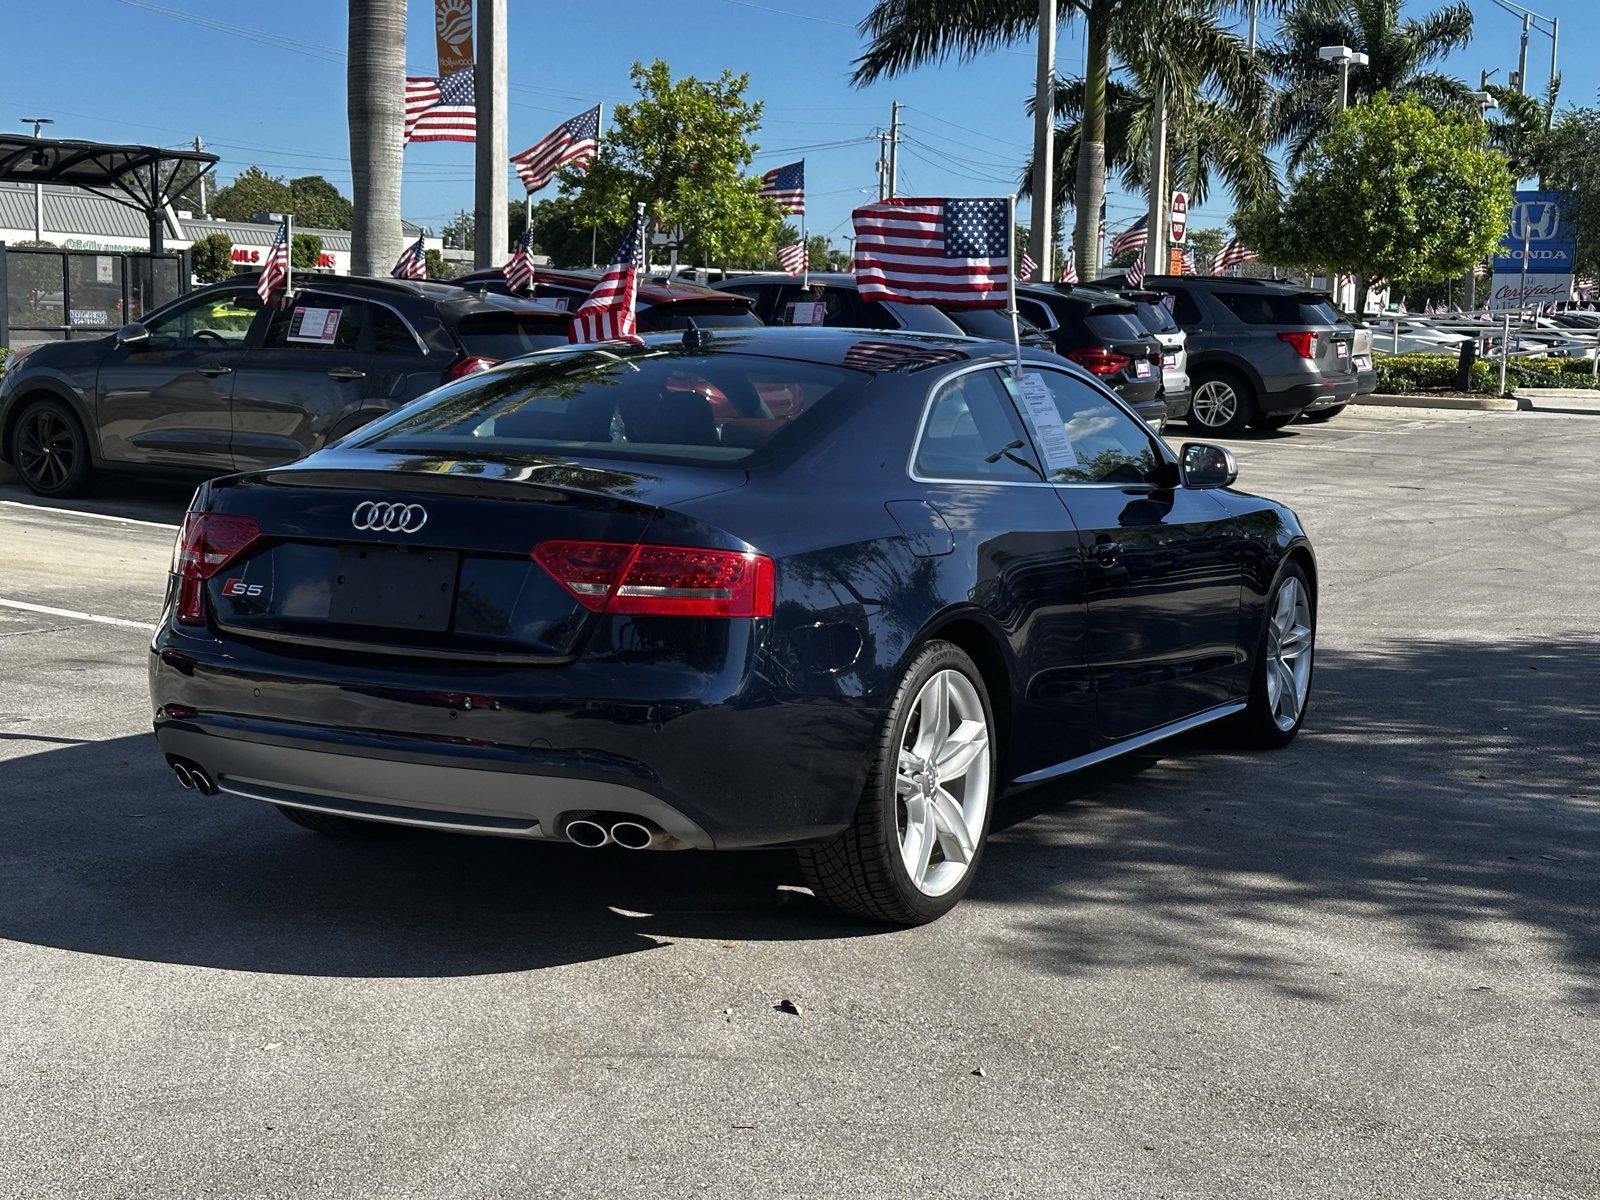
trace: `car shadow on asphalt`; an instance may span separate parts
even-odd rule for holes
[[[1600,1004],[1594,898],[1600,891],[1600,789],[1594,766],[1600,744],[1600,643],[1397,641],[1369,653],[1323,652],[1318,663],[1311,723],[1293,747],[1271,754],[1229,749],[1203,733],[1002,803],[981,873],[951,936],[988,938],[1035,970],[1077,977],[1131,966],[1173,965],[1197,977],[1241,980],[1310,1000],[1333,998],[1328,969],[1304,948],[1321,923],[1375,918],[1392,938],[1423,952],[1504,960],[1526,952],[1508,941],[1508,921],[1550,948],[1578,999]],[[172,782],[149,734],[45,749],[0,763],[0,938],[93,954],[230,969],[331,976],[449,976],[532,970],[647,951],[675,938],[778,942],[890,933],[828,913],[803,889],[789,852],[642,854],[403,830],[339,842],[299,829],[255,801],[197,796]],[[983,906],[1002,909],[999,922],[968,920]]]
[[[197,480],[181,480],[167,477],[105,476],[99,479],[86,496],[58,499],[37,496],[20,484],[0,485],[0,501],[18,504],[175,525],[180,524],[198,484]]]
[[[1600,770],[1600,642],[1583,640],[1475,642],[1396,639],[1368,652],[1320,652],[1310,720],[1295,744],[1270,754],[1222,747],[1205,731],[1056,787],[1015,797],[992,837],[984,870],[967,903],[1031,907],[1025,931],[1013,931],[1006,943],[1036,967],[1074,977],[1132,966],[1176,965],[1197,979],[1250,979],[1279,992],[1313,1000],[1337,997],[1350,964],[1318,959],[1318,926],[1375,921],[1391,946],[1480,972],[1475,987],[1494,987],[1497,966],[1525,965],[1532,944],[1549,952],[1568,1001],[1600,1006]]]

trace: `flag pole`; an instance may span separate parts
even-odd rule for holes
[[[803,254],[803,267],[802,288],[809,288],[809,248],[808,243],[806,214],[803,210],[800,231],[801,243]],[[805,161],[802,157],[801,163],[802,169],[802,188],[804,184],[804,167]],[[802,204],[804,203],[804,195],[802,189]]]
[[[1015,254],[1016,216],[1016,194],[1012,193],[1008,198],[1007,221],[1007,311],[1010,319],[1013,336],[1015,359],[1014,375],[1020,380],[1022,373],[1022,361],[1020,343],[1020,329],[1016,293],[1016,268],[1012,260]]]
[[[286,259],[285,268],[285,301],[289,300],[293,294],[293,264],[292,260],[293,246],[293,213],[285,213],[285,224]]]

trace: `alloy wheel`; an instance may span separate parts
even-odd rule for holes
[[[75,434],[65,419],[49,408],[41,408],[26,417],[18,431],[16,445],[17,468],[34,488],[41,491],[51,491],[65,484],[75,469],[80,451]]]
[[[913,885],[926,896],[941,896],[955,887],[968,871],[984,829],[990,794],[990,731],[982,701],[972,682],[961,671],[946,669],[929,677],[914,701],[900,745],[896,781],[897,830],[902,861]]]
[[[1191,412],[1199,423],[1208,428],[1220,428],[1236,418],[1239,407],[1238,393],[1232,386],[1222,380],[1207,380],[1196,388],[1191,399]]]
[[[1283,581],[1274,599],[1268,621],[1266,682],[1268,709],[1277,728],[1287,733],[1295,726],[1305,705],[1309,689],[1312,666],[1314,635],[1308,593],[1301,580],[1291,575]]]

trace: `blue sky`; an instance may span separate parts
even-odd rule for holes
[[[875,192],[876,131],[887,126],[890,100],[904,102],[901,189],[906,194],[982,195],[1009,192],[1032,139],[1024,102],[1032,87],[1032,45],[932,68],[862,90],[848,86],[850,63],[862,45],[854,27],[871,0],[510,0],[511,150],[533,142],[561,119],[601,99],[610,105],[631,95],[627,72],[634,59],[665,58],[677,74],[715,75],[724,67],[750,72],[752,95],[768,104],[757,170],[806,157],[810,231],[842,239],[852,207]],[[224,180],[253,162],[281,175],[324,174],[348,192],[348,147],[344,113],[344,4],[336,0],[279,0],[267,6],[200,0],[62,0],[56,4],[18,5],[7,16],[9,54],[0,81],[0,111],[6,128],[23,115],[53,115],[55,136],[177,144],[199,134],[222,158]],[[471,206],[472,147],[460,144],[413,145],[406,152],[404,215],[437,229],[453,211]],[[1600,32],[1598,0],[1537,0],[1537,10],[1560,18],[1564,103],[1594,104],[1600,69],[1587,52]],[[1520,22],[1488,0],[1475,0],[1479,28],[1473,44],[1446,67],[1474,81],[1480,69],[1500,67],[1500,81],[1515,63]],[[410,0],[410,65],[432,72],[432,0]],[[1083,58],[1081,28],[1072,24],[1059,40],[1058,69],[1078,74]],[[1548,73],[1549,39],[1535,33],[1530,48],[1530,85],[1541,91]],[[1113,190],[1109,207],[1114,228],[1134,219],[1144,200]],[[1197,225],[1222,224],[1232,207],[1223,193],[1197,211]],[[228,31],[174,18],[158,10],[178,11],[237,28]],[[1411,0],[1406,11],[1420,14],[1438,6],[1431,0]]]

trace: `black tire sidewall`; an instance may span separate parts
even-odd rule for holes
[[[23,407],[11,431],[8,453],[13,467],[25,486],[37,495],[49,498],[63,498],[80,494],[88,488],[93,476],[88,440],[82,424],[71,408],[57,399],[34,400]],[[22,472],[19,461],[19,448],[23,429],[34,415],[42,410],[52,412],[64,421],[76,442],[75,466],[64,483],[53,489],[40,488]]]
[[[927,644],[912,663],[894,698],[878,761],[864,801],[878,805],[876,852],[885,858],[890,868],[888,874],[904,906],[918,922],[933,920],[952,909],[968,891],[981,866],[999,787],[999,732],[996,727],[992,702],[980,672],[971,658],[951,642],[934,641]],[[915,886],[905,869],[899,846],[896,787],[898,752],[915,698],[934,673],[950,669],[958,670],[974,685],[982,705],[989,731],[990,793],[982,830],[976,839],[974,856],[959,884],[939,897],[928,896]]]

